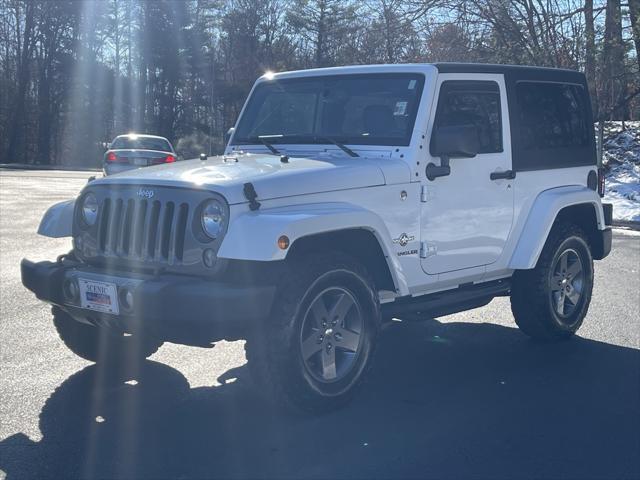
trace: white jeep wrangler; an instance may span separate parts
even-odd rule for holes
[[[593,288],[593,259],[603,259],[611,250],[611,206],[600,203],[604,185],[597,169],[593,123],[585,77],[574,71],[523,67],[459,64],[344,67],[265,75],[255,83],[223,155],[137,170],[89,182],[77,200],[53,206],[44,217],[39,232],[50,237],[73,236],[73,251],[54,262],[22,262],[23,284],[53,306],[53,320],[63,341],[74,353],[94,362],[149,357],[164,341],[206,346],[218,340],[245,338],[247,358],[256,381],[271,394],[310,411],[333,408],[349,399],[370,365],[381,324],[392,318],[418,312],[426,319],[483,306],[496,296],[510,295],[513,315],[522,332],[538,339],[566,339],[576,332],[586,315]]]

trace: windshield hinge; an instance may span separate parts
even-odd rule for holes
[[[421,188],[421,202],[425,203],[426,202],[428,201],[428,188],[426,185],[422,185]]]

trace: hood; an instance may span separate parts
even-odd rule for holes
[[[240,155],[211,157],[206,160],[190,160],[138,169],[96,180],[93,184],[126,184],[150,186],[179,186],[211,190],[222,194],[230,204],[243,203],[247,201],[243,193],[243,185],[249,182],[254,185],[259,201],[283,197],[376,186],[385,184],[385,178],[378,162],[367,158],[333,157],[327,159],[291,158],[288,163],[281,162],[280,157],[273,155],[245,153]]]

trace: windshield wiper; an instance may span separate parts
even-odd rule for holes
[[[277,155],[282,156],[282,153],[273,146],[273,145],[266,139],[276,137],[272,135],[266,135],[262,136],[257,137],[259,141],[265,145],[274,155]]]
[[[351,157],[359,157],[359,155],[355,152],[343,144],[329,137],[326,137],[323,136],[319,137],[315,137],[319,140],[324,140],[337,146]]]
[[[343,144],[332,138],[326,136],[308,135],[290,134],[292,135],[278,134],[271,135],[264,135],[256,137],[260,141],[275,154],[280,154],[267,139],[299,139],[302,141],[310,141],[316,143],[321,142],[334,144],[351,157],[359,157],[358,154]]]

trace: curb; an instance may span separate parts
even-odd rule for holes
[[[640,231],[640,222],[636,221],[616,220],[615,219],[612,223],[613,228],[614,227],[622,227]]]
[[[13,170],[34,170],[48,171],[52,170],[73,171],[100,172],[101,170],[97,168],[92,168],[81,166],[59,165],[42,165],[20,164],[0,164],[0,169]]]

